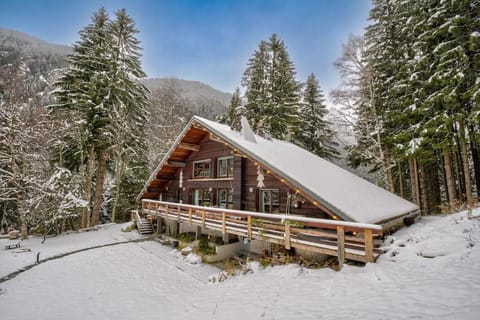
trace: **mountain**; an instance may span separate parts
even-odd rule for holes
[[[24,33],[4,28],[0,28],[0,65],[11,64],[15,64],[23,61],[29,69],[32,75],[39,76],[48,77],[52,70],[63,67],[67,65],[66,59],[66,55],[72,52],[72,48],[64,45],[51,44],[47,42]]]
[[[33,76],[38,78],[43,81],[52,77],[53,70],[67,66],[66,56],[72,52],[72,48],[65,45],[52,44],[22,32],[3,28],[0,28],[0,66],[8,64],[16,64],[24,62]],[[151,91],[174,89],[184,101],[186,101],[190,112],[204,117],[212,119],[226,112],[230,103],[231,94],[222,92],[198,81],[194,81],[171,78],[151,78],[141,80]]]
[[[226,112],[230,102],[231,94],[223,92],[201,82],[174,78],[151,78],[147,79],[143,79],[141,82],[153,92],[159,90],[163,91],[168,90],[175,90],[183,99],[188,101],[188,107],[192,113],[201,116],[212,119]]]

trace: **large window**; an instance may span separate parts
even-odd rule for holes
[[[221,208],[233,209],[233,190],[231,189],[219,189],[218,192],[217,205]]]
[[[261,210],[262,212],[273,213],[278,213],[279,211],[279,205],[280,201],[279,200],[280,198],[278,189],[262,189],[260,194],[261,198]]]
[[[210,177],[211,169],[211,160],[209,159],[205,159],[207,160],[194,161],[193,166],[193,178],[208,178]]]
[[[227,177],[233,177],[234,160],[232,156],[228,156],[230,157],[224,157],[218,158],[217,165],[217,176],[218,178]]]
[[[203,206],[211,206],[211,193],[212,192],[207,189],[195,189],[193,192],[193,203],[194,205]]]

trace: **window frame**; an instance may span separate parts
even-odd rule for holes
[[[260,206],[261,212],[270,213],[279,213],[280,211],[280,189],[260,189]],[[265,203],[265,199],[264,194],[266,193],[270,194],[269,195],[269,204]],[[274,193],[278,194],[277,195],[277,199],[276,203],[274,203],[272,194]],[[266,210],[266,206],[268,206],[269,210]]]
[[[213,199],[212,198],[213,192],[211,191],[207,188],[194,188],[192,194],[192,203],[195,205],[210,207],[212,204]],[[199,196],[198,202],[200,203],[196,203],[196,193],[199,192],[200,198]],[[207,195],[207,197],[204,196]]]
[[[234,157],[232,156],[225,156],[217,158],[217,178],[230,178],[234,176]],[[222,161],[226,161],[227,165],[226,166],[226,174],[222,175],[220,173],[221,167],[220,162]],[[230,171],[229,169],[229,163],[231,163]]]
[[[219,208],[232,209],[233,209],[233,190],[227,188],[217,189],[217,205]],[[222,192],[226,192],[225,201],[222,201],[221,195]]]
[[[202,159],[204,160],[199,160],[193,161],[192,170],[192,179],[201,179],[210,178],[212,174],[212,163],[211,159]],[[208,164],[208,175],[202,174],[204,175],[196,175],[196,165],[198,165],[199,164],[203,164],[203,168],[202,169],[204,173],[206,171],[205,166],[205,164]]]

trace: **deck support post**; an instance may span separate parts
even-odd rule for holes
[[[338,257],[338,261],[340,269],[342,269],[345,259],[345,236],[344,227],[342,226],[337,226],[337,245]]]
[[[248,240],[251,240],[252,238],[252,217],[249,215],[247,218],[247,234]]]
[[[202,226],[204,226],[205,228],[206,222],[206,211],[204,210],[202,210]]]
[[[195,235],[195,240],[199,240],[201,236],[202,232],[202,227],[199,225],[197,225]]]
[[[224,212],[222,212],[222,239],[224,244],[228,244],[229,241],[229,237],[227,233],[226,226],[226,213]]]
[[[157,234],[161,234],[163,227],[163,219],[159,216],[157,216],[157,228],[156,232]]]
[[[365,256],[366,262],[374,262],[373,251],[373,241],[372,230],[368,229],[365,229],[364,231],[365,251]]]

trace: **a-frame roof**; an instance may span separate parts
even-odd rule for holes
[[[266,139],[254,134],[254,139],[246,138],[244,133],[233,130],[228,126],[196,116],[193,117],[149,179],[137,199],[151,198],[161,186],[162,178],[168,181],[168,175],[176,172],[175,162],[185,160],[193,150],[189,146],[200,142],[208,135],[231,146],[238,154],[242,154],[253,160],[283,179],[289,184],[307,197],[332,213],[347,221],[367,223],[381,223],[418,210],[418,206],[359,177],[350,172],[291,143],[275,139]]]

